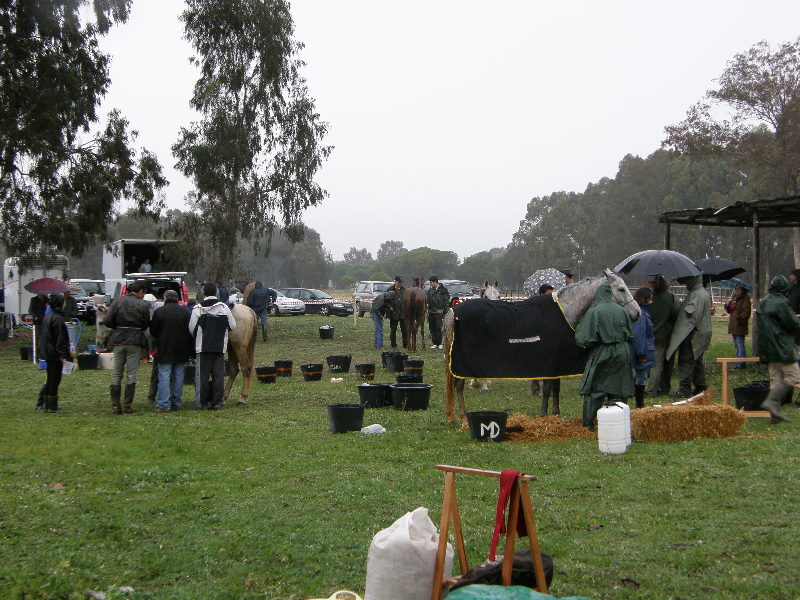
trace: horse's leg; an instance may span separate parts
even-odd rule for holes
[[[471,378],[469,383],[469,387],[472,389],[478,389],[480,386],[477,379],[473,378]]]
[[[548,412],[548,404],[551,393],[551,389],[550,380],[545,380],[542,384],[541,388],[542,390],[542,401],[540,413],[541,417],[547,416]]]
[[[251,347],[254,347],[255,336],[252,336],[246,348],[236,347],[235,352],[237,363],[237,370],[241,368],[243,379],[243,384],[239,400],[237,401],[237,405],[245,405],[248,399],[252,383],[252,377],[253,369],[252,360],[253,352]]]
[[[560,379],[555,379],[553,385],[553,415],[560,415],[560,383],[561,383]]]
[[[238,362],[234,357],[229,356],[228,360],[229,362],[228,369],[229,367],[228,380],[225,387],[223,399],[223,405],[227,402],[229,395],[230,391],[237,376],[239,371],[239,367]]]
[[[466,416],[465,406],[464,399],[464,379],[458,379],[456,386],[456,391],[458,400],[459,408],[459,414],[462,424],[462,429],[468,428],[468,424]]]

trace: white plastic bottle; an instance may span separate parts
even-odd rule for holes
[[[617,402],[616,404],[624,410],[625,424],[626,446],[630,446],[632,442],[631,431],[631,410],[629,405],[625,402]]]
[[[599,450],[605,454],[620,454],[625,453],[627,449],[625,429],[625,412],[618,404],[609,402],[597,412]]]

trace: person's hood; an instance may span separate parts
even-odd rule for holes
[[[595,295],[595,304],[608,303],[613,303],[614,301],[610,283],[606,282],[600,285],[597,289]]]
[[[787,278],[782,275],[778,275],[771,280],[769,288],[769,293],[773,294],[778,294],[788,296],[789,288],[789,284]]]
[[[48,302],[52,311],[60,312],[64,306],[64,296],[59,293],[54,293],[49,296]]]
[[[259,289],[264,287],[262,282],[256,282],[254,287],[256,288],[254,289]]]
[[[799,285],[800,283],[800,269],[795,269],[791,271],[790,274],[792,274],[797,278]]]
[[[701,276],[692,276],[690,277],[682,278],[682,281],[686,287],[688,291],[692,291],[701,285]]]

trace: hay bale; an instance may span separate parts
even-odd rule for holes
[[[506,424],[507,439],[520,442],[540,442],[572,439],[578,437],[596,437],[596,433],[585,429],[580,418],[565,420],[558,416],[550,416],[533,418],[521,413],[516,413],[509,416]]]
[[[687,404],[646,407],[631,412],[631,431],[633,440],[640,442],[684,441],[700,438],[732,437],[746,422],[746,418],[742,411],[727,405],[713,404],[708,398],[699,398],[695,401]]]

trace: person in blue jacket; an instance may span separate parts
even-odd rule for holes
[[[652,290],[646,287],[642,287],[635,293],[634,298],[640,306],[641,317],[632,325],[633,333],[633,339],[631,343],[631,355],[634,372],[634,394],[637,408],[644,408],[644,401],[645,389],[650,369],[655,366],[655,340],[652,320],[649,314],[648,308],[652,301]]]

